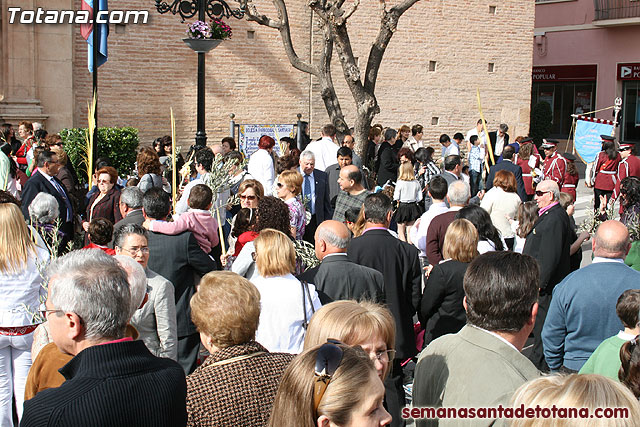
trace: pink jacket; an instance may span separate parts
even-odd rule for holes
[[[212,248],[216,246],[219,242],[218,229],[218,223],[208,210],[190,209],[188,211],[180,215],[179,219],[173,222],[157,221],[158,220],[151,221],[149,229],[163,234],[174,235],[187,231],[191,231],[194,235],[199,245],[205,253],[209,254]]]

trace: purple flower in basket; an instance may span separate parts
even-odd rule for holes
[[[202,21],[196,21],[188,26],[186,33],[189,38],[194,39],[215,39],[222,40],[230,38],[232,34],[231,28],[225,23],[222,20],[214,18],[210,24]]]

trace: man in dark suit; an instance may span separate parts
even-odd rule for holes
[[[515,175],[517,186],[517,192],[520,198],[524,203],[527,199],[526,192],[522,175],[522,169],[520,166],[513,163],[513,159],[515,152],[514,148],[512,146],[508,146],[503,149],[502,155],[503,159],[499,162],[491,167],[487,178],[485,187],[487,191],[492,188],[495,175],[498,170],[506,170],[513,173]]]
[[[120,191],[119,209],[122,216],[121,220],[114,224],[113,235],[114,236],[121,227],[127,224],[133,224],[142,225],[145,220],[142,210],[143,194],[141,190],[136,187],[125,187]],[[113,237],[108,246],[113,249]]]
[[[349,259],[355,263],[376,269],[383,275],[384,281],[386,302],[396,322],[396,356],[393,362],[392,373],[385,382],[387,403],[389,411],[393,417],[393,425],[404,425],[399,412],[405,405],[401,362],[416,355],[415,339],[413,325],[413,317],[419,305],[421,296],[421,279],[422,275],[417,248],[396,238],[389,233],[388,228],[392,215],[392,206],[390,198],[380,192],[366,196],[364,203],[365,231],[351,242],[348,252]]]
[[[348,229],[341,221],[327,220],[318,226],[315,236],[315,249],[316,255],[322,262],[319,266],[309,270],[302,275],[300,279],[314,284],[323,305],[338,300],[346,300],[351,299],[360,301],[366,300],[384,304],[384,278],[380,272],[374,269],[356,264],[350,261],[347,256],[347,250],[350,240],[350,233]]]
[[[489,138],[494,155],[494,159],[498,159],[502,153],[503,149],[509,145],[509,134],[507,134],[508,128],[508,124],[500,124],[497,131],[489,132]]]
[[[22,212],[28,223],[29,221],[29,206],[37,194],[41,192],[47,193],[53,196],[57,200],[59,208],[59,219],[61,223],[60,231],[64,232],[71,240],[73,237],[73,208],[68,194],[62,183],[55,177],[60,168],[57,155],[53,152],[47,150],[39,153],[37,160],[37,169],[27,181],[22,191]],[[67,246],[64,241],[61,247]]]
[[[332,210],[335,209],[336,200],[341,190],[340,186],[338,184],[338,179],[340,174],[340,170],[344,167],[352,164],[353,152],[349,147],[343,146],[337,150],[337,163],[330,165],[332,166],[327,167],[325,171],[328,177],[329,194]]]
[[[195,292],[199,278],[196,278],[216,269],[216,263],[201,249],[192,233],[188,231],[175,235],[166,235],[149,231],[148,239],[149,255],[148,267],[155,272],[170,281],[175,289],[175,295],[178,341],[178,360],[187,375],[195,370],[200,342],[200,338],[195,326],[191,320],[190,300]],[[145,193],[143,199],[143,211],[145,219],[166,220],[171,206],[169,195],[160,188],[152,188]]]
[[[529,358],[541,371],[548,371],[544,358],[541,334],[551,300],[554,287],[564,279],[571,271],[570,256],[570,227],[567,212],[558,204],[559,190],[557,183],[551,180],[544,180],[538,184],[534,198],[539,208],[539,217],[533,228],[526,237],[523,254],[529,255],[536,259],[540,268],[540,288],[538,317],[533,331],[534,337],[534,346]]]
[[[325,172],[315,168],[315,155],[310,151],[306,150],[300,154],[300,166],[299,170],[303,177],[302,194],[305,205],[311,212],[311,219],[309,223],[306,227],[303,239],[313,244],[313,238],[318,224],[328,219],[332,219],[332,211],[330,202],[328,177]]]

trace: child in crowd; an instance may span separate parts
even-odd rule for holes
[[[573,154],[569,153],[564,153],[563,156],[567,161],[563,184],[560,190],[562,192],[567,193],[572,196],[572,203],[576,201],[576,190],[578,183],[579,179],[579,175],[575,163],[576,158]]]
[[[464,165],[462,168],[461,173],[461,177],[466,184],[469,185],[470,185],[470,179],[469,172],[470,170],[468,165]]]
[[[357,208],[350,208],[345,211],[345,219],[344,223],[354,236],[357,234],[355,229],[361,209]]]
[[[471,195],[474,196],[481,190],[482,164],[484,160],[484,148],[480,146],[481,142],[477,135],[472,135],[470,138],[471,149],[470,150],[468,159],[469,163],[469,171]]]
[[[219,241],[218,230],[218,224],[209,210],[212,206],[213,192],[206,184],[198,184],[191,189],[188,200],[189,210],[181,215],[177,221],[173,222],[169,222],[154,220],[147,220],[143,225],[150,230],[163,234],[174,235],[179,234],[185,231],[191,231],[196,239],[199,245],[205,253],[210,254],[213,248],[218,245]]]
[[[103,251],[108,255],[115,255],[115,251],[107,246],[110,241],[111,241],[113,232],[113,224],[108,219],[102,218],[93,218],[90,223],[88,228],[89,242],[91,242],[82,249],[99,249]]]
[[[253,230],[256,223],[256,216],[253,208],[243,208],[237,213],[236,217],[231,235],[235,240],[234,250],[233,254],[237,256],[247,242],[252,241],[259,235]],[[230,246],[231,248],[231,241]]]
[[[522,253],[526,241],[526,237],[533,228],[538,217],[538,207],[536,201],[528,201],[519,205],[517,213],[517,221],[511,221],[512,229],[516,232],[515,237],[514,252]]]
[[[638,315],[640,308],[640,290],[634,289],[627,290],[621,294],[617,301],[616,308],[616,312],[624,326],[624,330],[602,342],[592,354],[580,370],[579,374],[599,374],[617,380],[619,379],[619,372],[622,364],[625,376],[630,373],[629,358],[627,357],[625,363],[621,363],[621,358],[625,355],[630,355],[628,342],[634,339],[640,332],[638,325]],[[627,352],[621,352],[620,350],[623,345],[627,345]],[[636,372],[639,366],[633,368]],[[636,343],[633,347],[637,347]],[[620,379],[624,381],[622,377]]]
[[[418,202],[421,202],[423,197],[422,189],[419,183],[415,178],[414,169],[410,161],[400,165],[398,177],[392,200],[399,202],[395,218],[398,225],[398,230],[399,240],[411,243],[408,230],[421,215],[422,211]]]

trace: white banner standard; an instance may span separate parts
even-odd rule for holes
[[[279,142],[280,138],[288,136],[289,137],[294,137],[294,131],[295,125],[291,124],[240,124],[239,127],[239,142],[238,140],[239,149],[247,158],[254,152],[258,150],[259,139],[264,135],[271,136],[276,142],[274,150],[278,156],[281,156]]]

